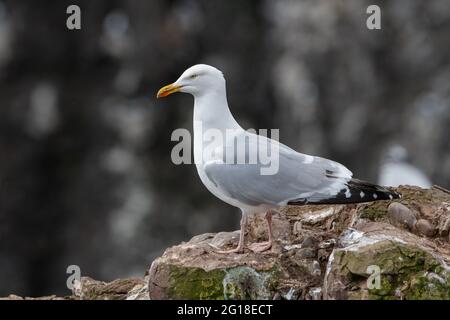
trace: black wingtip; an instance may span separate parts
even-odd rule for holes
[[[297,199],[288,202],[289,205],[319,204],[342,204],[361,203],[385,200],[401,199],[401,194],[383,187],[367,182],[355,179],[352,179],[346,183],[346,187],[341,190],[335,195],[328,198],[323,198],[319,199],[315,198]]]

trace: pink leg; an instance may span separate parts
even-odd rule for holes
[[[240,231],[239,242],[237,247],[233,249],[227,250],[215,251],[218,253],[224,254],[233,253],[242,253],[244,250],[244,239],[246,230],[247,222],[247,214],[243,212],[242,215],[240,225]]]
[[[255,243],[251,244],[248,248],[254,252],[262,252],[268,250],[272,247],[273,240],[272,223],[272,212],[270,209],[268,212],[267,210],[265,217],[267,222],[268,228],[268,238],[269,238],[267,242]]]

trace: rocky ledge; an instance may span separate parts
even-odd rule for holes
[[[189,241],[167,249],[164,254],[153,262],[143,279],[122,279],[107,283],[84,278],[78,283],[73,295],[64,299],[292,299],[450,299],[450,193],[438,186],[428,190],[404,186],[396,189],[404,195],[400,200],[351,205],[286,207],[273,219],[275,243],[270,251],[263,253],[254,253],[248,250],[241,254],[218,254],[215,250],[236,246],[239,232],[208,233],[196,236]],[[253,242],[266,240],[265,225],[262,216],[251,217],[247,232],[247,240]],[[8,299],[23,299],[11,295]],[[45,299],[59,299],[53,296]]]

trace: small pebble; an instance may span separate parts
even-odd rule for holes
[[[419,219],[416,223],[415,225],[415,229],[418,233],[428,237],[430,237],[434,236],[435,232],[435,229],[433,225],[427,220],[423,219]]]
[[[411,230],[416,222],[416,218],[413,212],[409,208],[402,204],[397,202],[389,204],[388,211],[388,217],[391,224],[397,227],[405,228]]]

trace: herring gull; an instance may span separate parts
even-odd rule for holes
[[[227,101],[225,80],[221,71],[211,66],[200,64],[188,68],[175,82],[160,89],[157,94],[157,98],[165,97],[176,92],[190,93],[194,98],[194,159],[200,179],[209,191],[224,202],[241,209],[242,213],[239,242],[235,249],[220,251],[221,253],[244,252],[244,238],[248,214],[265,213],[268,230],[268,242],[254,243],[248,247],[255,252],[261,252],[270,249],[273,241],[272,226],[272,213],[282,206],[289,205],[358,203],[399,198],[400,194],[377,185],[352,178],[352,172],[337,162],[323,158],[300,153],[273,139],[244,130],[237,122],[230,111]],[[213,146],[204,143],[207,131],[222,135],[223,139],[216,139]],[[275,170],[269,170],[267,162],[263,162],[263,154],[269,150],[276,164]],[[242,157],[236,156],[236,150],[241,150]]]

